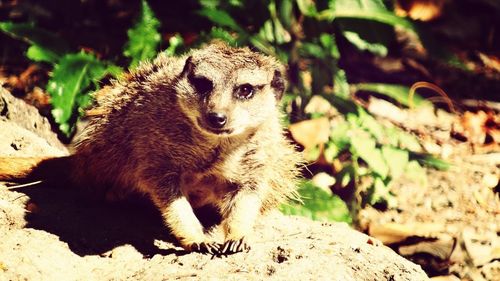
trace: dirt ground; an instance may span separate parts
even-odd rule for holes
[[[447,275],[457,276],[462,280],[500,280],[499,248],[500,244],[499,228],[500,224],[500,207],[498,195],[485,186],[484,179],[489,175],[498,171],[495,165],[481,165],[469,161],[460,163],[460,167],[449,171],[428,171],[429,185],[426,189],[414,184],[400,183],[394,186],[393,190],[397,194],[398,208],[382,212],[368,206],[360,212],[360,216],[365,225],[365,230],[372,235],[381,239],[396,239],[395,243],[387,243],[399,253],[422,266],[430,276]],[[386,236],[387,231],[392,232]]]
[[[479,141],[474,141],[470,132],[467,140],[455,137],[458,131],[465,132],[460,126],[467,127],[467,117],[473,118],[479,115],[467,113],[462,115],[446,113],[442,110],[438,110],[433,113],[404,112],[407,118],[403,127],[418,133],[423,144],[428,150],[433,150],[451,164],[451,168],[446,171],[427,169],[427,178],[421,183],[402,178],[393,184],[391,189],[397,201],[395,208],[381,211],[368,206],[358,213],[362,230],[380,239],[399,253],[420,264],[430,276],[450,275],[451,280],[500,280],[500,203],[499,188],[500,166],[500,151],[498,142],[491,141],[487,144]]]

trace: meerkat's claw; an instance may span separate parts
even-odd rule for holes
[[[241,239],[237,240],[229,240],[222,244],[220,249],[219,254],[231,254],[241,252],[248,252],[250,249],[250,247],[242,237]]]
[[[210,254],[215,255],[219,253],[220,251],[220,247],[218,243],[212,242],[203,242],[201,243],[193,243],[190,247],[191,251],[199,252],[205,254]]]

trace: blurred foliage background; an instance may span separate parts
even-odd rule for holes
[[[80,0],[54,1],[0,1],[1,76],[6,78],[5,84],[14,94],[25,95],[51,119],[62,139],[69,142],[75,133],[77,121],[92,102],[91,93],[142,61],[151,59],[160,51],[176,55],[216,39],[224,41],[233,46],[249,46],[256,50],[276,57],[288,67],[289,88],[283,102],[291,135],[301,146],[310,165],[304,175],[314,180],[305,180],[300,189],[304,202],[283,205],[282,212],[303,215],[314,219],[352,221],[356,219],[356,211],[365,204],[386,208],[394,207],[395,202],[390,190],[391,183],[402,176],[426,185],[425,167],[447,169],[451,165],[426,151],[415,134],[397,125],[380,122],[366,109],[370,96],[388,101],[403,109],[442,106],[454,111],[455,100],[470,99],[499,100],[500,38],[500,2],[493,0],[418,0],[406,1],[356,0],[199,0],[171,1]]]

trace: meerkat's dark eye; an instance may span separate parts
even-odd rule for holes
[[[240,86],[239,86],[235,93],[237,98],[242,99],[248,99],[252,98],[255,92],[255,90],[253,86],[249,84],[244,84]]]
[[[189,80],[196,90],[199,95],[205,95],[209,93],[213,90],[213,82],[208,79],[204,77],[191,77]]]

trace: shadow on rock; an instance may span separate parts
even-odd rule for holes
[[[155,239],[175,243],[175,239],[170,235],[168,229],[164,226],[161,216],[148,200],[144,198],[113,204],[92,200],[85,196],[78,190],[71,188],[53,188],[41,185],[18,188],[15,190],[26,194],[30,199],[28,209],[32,210],[26,217],[27,223],[26,227],[46,231],[58,236],[60,240],[67,243],[72,251],[80,256],[102,254],[118,246],[128,244],[132,245],[141,253],[146,256],[158,254],[166,255],[170,254],[183,255],[185,251],[173,248],[167,249],[160,249],[154,243]]]

